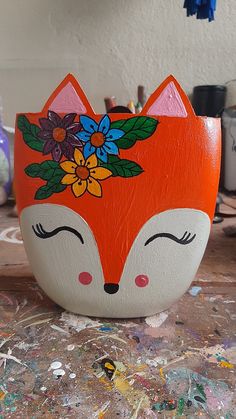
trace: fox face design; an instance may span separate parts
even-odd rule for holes
[[[42,112],[38,114],[18,115],[15,148],[15,174],[16,194],[23,240],[33,272],[40,286],[55,302],[68,310],[85,315],[111,317],[133,317],[150,315],[166,309],[186,291],[195,275],[203,255],[208,240],[218,186],[220,159],[220,122],[215,119],[195,116],[188,99],[174,78],[169,76],[150,98],[140,115],[124,114],[95,115],[83,92],[73,76],[69,75],[50,97]]]

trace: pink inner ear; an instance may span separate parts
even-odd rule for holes
[[[74,113],[81,114],[86,113],[86,109],[71,82],[68,82],[68,83],[60,92],[55,98],[50,106],[50,110],[52,110],[55,112],[61,113],[65,113],[76,112]]]
[[[148,115],[171,116],[180,117],[187,117],[187,113],[179,93],[175,86],[174,82],[170,82],[165,88],[155,102],[151,106],[147,112]]]

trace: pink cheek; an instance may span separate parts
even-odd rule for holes
[[[91,274],[87,272],[81,272],[78,277],[78,281],[82,284],[85,285],[89,285],[92,281],[93,279]]]
[[[149,280],[148,276],[144,275],[139,275],[135,278],[135,282],[138,287],[146,287],[148,285],[149,281]]]

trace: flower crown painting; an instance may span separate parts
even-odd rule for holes
[[[39,118],[39,125],[31,124],[25,115],[18,117],[18,128],[22,132],[25,143],[32,149],[50,158],[41,164],[33,163],[25,168],[25,173],[32,177],[38,177],[47,182],[36,191],[35,199],[46,199],[54,193],[61,192],[70,185],[73,195],[78,198],[87,192],[96,197],[102,197],[102,187],[100,182],[112,176],[129,177],[140,175],[144,169],[134,161],[119,158],[120,149],[128,149],[134,146],[137,141],[148,139],[155,131],[159,122],[155,119],[147,116],[133,117],[129,119],[121,119],[111,122],[109,115],[105,115],[97,122],[92,118],[86,115],[81,115],[77,117],[77,113],[68,113],[62,117],[52,110],[48,110],[47,118]]]
[[[220,161],[220,122],[216,119],[196,116],[187,97],[175,79],[170,75],[151,96],[140,114],[96,114],[78,83],[72,75],[68,75],[48,99],[41,113],[17,114],[15,148],[15,175],[16,195],[22,233],[27,254],[35,276],[40,286],[54,301],[70,311],[88,315],[110,317],[132,317],[150,315],[167,308],[185,292],[195,275],[206,247],[213,215],[218,185]]]

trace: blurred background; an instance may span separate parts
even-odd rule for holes
[[[137,98],[137,84],[145,85],[147,94],[151,93],[166,76],[171,73],[176,77],[186,92],[190,94],[194,85],[221,84],[235,78],[236,58],[236,33],[235,29],[236,15],[235,0],[218,0],[215,21],[210,23],[206,20],[198,20],[194,17],[186,18],[186,11],[183,7],[184,0],[33,0],[0,0],[0,90],[4,111],[4,123],[13,127],[16,112],[40,111],[48,96],[68,72],[72,72],[79,80],[96,112],[104,112],[104,96],[116,96],[118,103],[126,105],[131,98]]]

